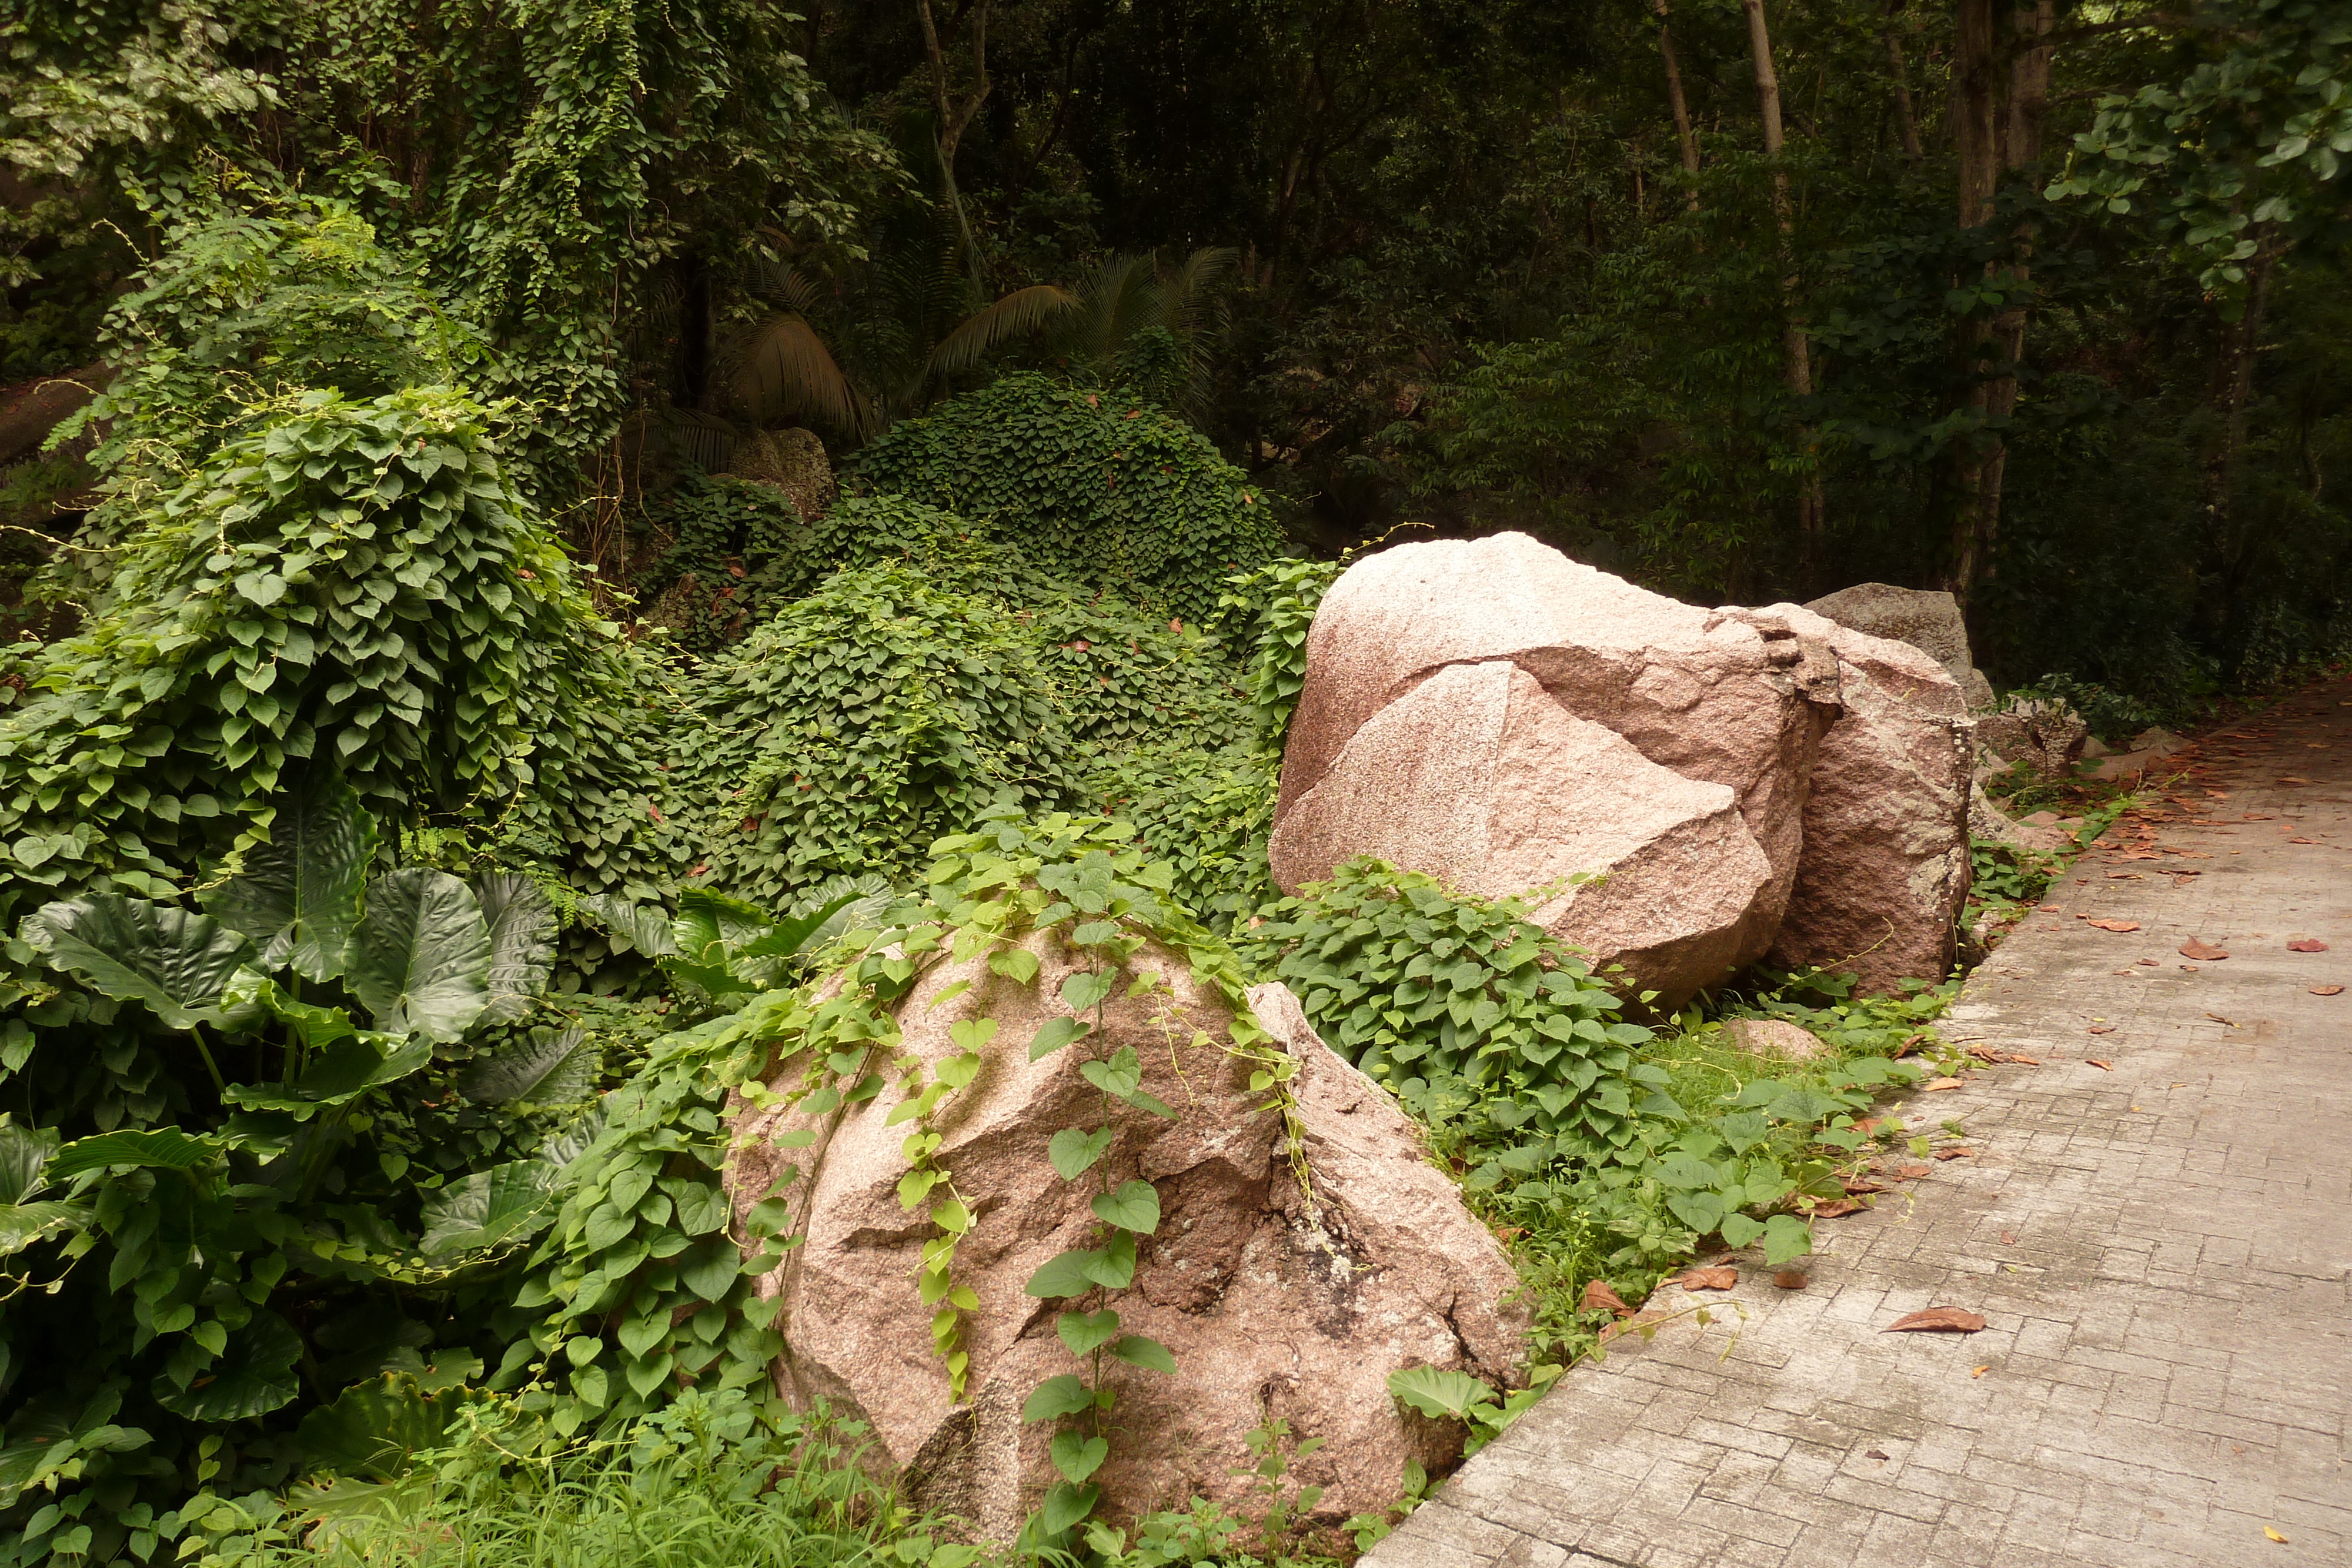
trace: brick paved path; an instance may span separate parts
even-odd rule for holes
[[[2215,737],[2150,827],[2110,834],[1972,979],[1947,1032],[2042,1059],[1972,1075],[1962,1090],[1913,1096],[1908,1120],[1961,1119],[1979,1157],[1945,1162],[1860,1217],[1820,1223],[1811,1287],[1785,1293],[1748,1266],[1734,1294],[1749,1314],[1727,1356],[1727,1329],[1675,1328],[1575,1373],[1366,1559],[1367,1568],[1962,1568],[2352,1564],[2352,1468],[2346,1461],[2352,1316],[2352,992],[2321,998],[2306,988],[2352,977],[2352,682],[2306,692],[2252,738]],[[1901,1312],[1945,1303],[1983,1312],[1990,1326],[1974,1336],[1879,1333]],[[2192,936],[2227,949],[2229,959],[2191,965],[2176,951]],[[2075,915],[2140,921],[2137,933],[2109,934]],[[2287,951],[2303,936],[2331,945],[2317,956]],[[1686,1301],[1671,1285],[1652,1305]]]

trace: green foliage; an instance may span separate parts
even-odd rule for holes
[[[341,1454],[338,1482],[297,1488],[289,1496],[201,1494],[155,1525],[194,1568],[275,1568],[400,1559],[433,1568],[489,1561],[529,1568],[677,1568],[716,1563],[807,1568],[889,1563],[898,1568],[969,1568],[976,1549],[942,1542],[854,1461],[866,1430],[818,1409],[803,1416],[732,1391],[713,1396],[690,1390],[662,1412],[635,1420],[609,1437],[561,1445],[509,1401],[474,1399],[439,1414],[444,1426],[428,1429],[414,1417],[415,1404],[352,1412],[340,1431],[316,1430],[313,1446]]]
[[[503,481],[482,408],[449,391],[421,391],[355,402],[308,392],[253,433],[231,440],[120,542],[82,632],[26,659],[23,699],[0,714],[0,835],[15,862],[0,909],[31,890],[107,886],[168,898],[201,863],[270,843],[277,791],[306,765],[339,768],[373,809],[409,821],[436,811],[489,816],[521,805],[524,821],[562,819],[596,798],[600,765],[625,769],[626,655],[572,586],[572,570]]]
[[[1279,553],[1283,538],[1267,497],[1220,457],[1206,438],[1174,417],[1114,390],[1092,392],[1057,385],[1040,375],[1009,375],[924,417],[901,423],[859,455],[853,473],[858,486],[939,507],[1001,528],[1041,565],[1076,580],[1096,583],[1169,609],[1179,621],[1198,624],[1213,615],[1225,576],[1256,568]]]
[[[713,884],[770,904],[832,874],[874,872],[903,880],[919,867],[924,845],[971,817],[1001,791],[1044,807],[1067,798],[1070,742],[1023,625],[992,601],[944,591],[907,568],[887,567],[839,572],[808,598],[793,602],[736,651],[715,662],[688,693],[694,737],[677,764],[677,829],[704,853]]]
[[[1455,1097],[1475,1103],[1488,1127],[1513,1143],[1492,1168],[1532,1172],[1556,1159],[1611,1160],[1635,1147],[1642,1116],[1681,1116],[1681,1109],[1655,1092],[1664,1075],[1636,1066],[1633,1051],[1651,1040],[1650,1030],[1619,1020],[1619,999],[1579,958],[1529,920],[1526,904],[1456,899],[1433,877],[1364,860],[1340,867],[1328,883],[1311,884],[1265,911],[1265,924],[1235,934],[1241,952],[1290,987],[1327,1042],[1417,1112]]]

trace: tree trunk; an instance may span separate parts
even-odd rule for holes
[[[1980,227],[1990,219],[2000,152],[1995,134],[1995,37],[1992,0],[1958,0],[1951,114],[1957,169],[1958,225],[1964,230]],[[1955,504],[1953,526],[1951,590],[1965,612],[1984,570],[1989,539],[1981,507],[1985,470],[1991,450],[1983,435],[1964,432],[1953,446]],[[1955,370],[1964,387],[1963,404],[1979,431],[1987,413],[1989,385],[1981,363],[1990,347],[1992,323],[1981,315],[1971,315],[1958,323],[1955,332]]]
[[[1783,154],[1785,146],[1779,85],[1762,0],[1741,0],[1748,26],[1765,152],[1772,162],[1773,208],[1782,266],[1784,379],[1793,399],[1810,398],[1813,390],[1808,336],[1797,297],[1799,281],[1794,255],[1793,213]],[[1810,467],[1799,491],[1799,571],[1808,590],[1812,588],[1820,565],[1822,517],[1822,486],[1817,463]],[[1811,427],[1799,425],[1798,436],[1809,450],[1813,446]]]
[[[950,93],[947,65],[929,0],[916,0],[937,118],[937,151],[943,195],[955,217],[967,264],[977,282],[981,270],[979,253],[954,173],[954,160],[961,139],[992,89],[986,65],[986,34],[991,0],[977,0],[971,10],[971,38],[972,89],[960,100]]]
[[[1699,153],[1672,38],[1667,0],[1652,0],[1659,26],[1659,37],[1669,105],[1677,133],[1682,166],[1685,173],[1695,182],[1699,171]],[[1700,203],[1695,184],[1686,193],[1688,209],[1696,213]]]
[[[1924,154],[1917,127],[1916,116],[1907,78],[1907,63],[1899,34],[1895,24],[1903,7],[1904,0],[1890,0],[1887,26],[1881,35],[1889,59],[1893,97],[1903,153],[1906,161],[1917,165]]]
[[[2257,230],[2257,249],[2247,264],[2247,296],[2240,318],[2223,325],[2214,369],[2213,402],[2221,416],[2219,439],[2205,462],[2205,498],[2214,548],[2222,568],[2222,614],[2233,676],[2240,640],[2237,635],[2243,613],[2242,591],[2257,556],[2257,540],[2241,526],[2234,511],[2262,327],[2271,279],[2283,246],[2265,225]]]

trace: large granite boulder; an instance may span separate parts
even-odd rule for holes
[[[1891,992],[1903,978],[1941,981],[1956,958],[1957,923],[1969,886],[1970,727],[1961,689],[1937,660],[1906,643],[1871,636],[1822,622],[1822,629],[1838,660],[1843,715],[1822,735],[1805,809],[1800,872],[1770,956],[1782,967],[1819,965],[1854,974],[1863,991]],[[1795,619],[1807,612],[1781,606]]]
[[[1731,967],[1763,956],[1796,875],[1806,789],[1820,728],[1835,715],[1835,665],[1818,642],[1771,612],[1694,608],[1579,563],[1522,534],[1507,533],[1475,541],[1419,542],[1380,552],[1351,566],[1322,601],[1307,641],[1307,671],[1285,756],[1276,824],[1286,823],[1373,716],[1445,667],[1504,661],[1524,671],[1566,715],[1615,733],[1645,759],[1690,781],[1726,786],[1771,873],[1760,897],[1741,916]],[[1288,889],[1309,878],[1276,849],[1275,875]],[[1671,991],[1667,975],[1645,975],[1629,962],[1643,983]]]
[[[1967,710],[1989,708],[1996,699],[1988,679],[1973,665],[1964,618],[1953,594],[1948,591],[1912,590],[1877,582],[1864,582],[1808,602],[1804,608],[1841,626],[1875,637],[1906,643],[1926,653],[1944,668],[1960,690]]]
[[[814,522],[828,511],[837,492],[830,461],[819,438],[812,431],[798,427],[756,432],[738,441],[727,469],[730,475],[781,490],[804,521]]]
[[[1097,1303],[1174,1353],[1173,1375],[1114,1364],[1117,1432],[1097,1479],[1113,1517],[1206,1498],[1241,1504],[1249,1489],[1246,1434],[1273,1416],[1326,1446],[1293,1467],[1297,1480],[1327,1488],[1316,1515],[1328,1522],[1394,1499],[1408,1459],[1433,1468],[1459,1453],[1461,1433],[1402,1410],[1384,1387],[1391,1372],[1427,1363],[1501,1382],[1524,1356],[1526,1314],[1507,1258],[1423,1155],[1413,1127],[1375,1085],[1320,1043],[1282,987],[1253,992],[1253,1009],[1301,1065],[1293,1085],[1304,1181],[1282,1116],[1249,1088],[1250,1062],[1227,1050],[1234,1010],[1171,951],[1147,946],[1128,965],[1167,980],[1158,995],[1112,994],[1101,1036],[1029,1063],[1024,1050],[1078,957],[1052,937],[1029,937],[1042,972],[1029,987],[996,976],[977,960],[937,965],[898,1006],[899,1053],[932,1064],[957,1053],[950,1027],[983,1015],[1001,1023],[977,1076],[934,1122],[944,1139],[936,1155],[977,1215],[954,1270],[980,1303],[964,1316],[970,1398],[955,1403],[916,1286],[921,1250],[934,1228],[898,1202],[908,1124],[887,1125],[896,1092],[817,1117],[739,1107],[730,1179],[745,1205],[763,1195],[786,1160],[807,1172],[790,1189],[806,1239],[761,1288],[782,1297],[778,1390],[799,1407],[819,1397],[873,1427],[874,1460],[895,1469],[917,1505],[960,1516],[982,1537],[1009,1541],[1055,1477],[1047,1455],[1054,1422],[1023,1423],[1022,1405],[1045,1379],[1081,1369],[1056,1336],[1057,1303],[1025,1294],[1033,1272],[1061,1251],[1095,1246],[1094,1181],[1065,1182],[1047,1160],[1048,1139],[1061,1128],[1108,1128],[1115,1134],[1100,1167],[1114,1182],[1150,1182],[1162,1215],[1128,1288]],[[1110,1099],[1080,1074],[1083,1062],[1124,1046],[1139,1052],[1145,1089],[1178,1111],[1173,1120]],[[770,1076],[780,1090],[800,1081],[803,1061],[789,1057]],[[816,1135],[808,1149],[778,1149],[774,1135],[800,1128]]]
[[[1531,674],[1508,660],[1444,666],[1359,727],[1318,780],[1288,806],[1274,833],[1269,858],[1286,886],[1323,879],[1347,860],[1368,853],[1434,876],[1460,890],[1496,898],[1540,889],[1535,919],[1605,967],[1621,963],[1667,1008],[1730,973],[1769,943],[1779,910],[1775,875],[1727,786],[1691,779],[1654,762],[1612,729],[1573,716]],[[1600,873],[1596,883],[1564,885],[1576,873]]]

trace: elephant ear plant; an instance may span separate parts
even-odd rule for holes
[[[498,1280],[551,1220],[570,1166],[601,1123],[557,1109],[595,1098],[599,1057],[578,1030],[528,1027],[544,1014],[557,917],[529,879],[495,873],[469,882],[427,866],[381,867],[376,827],[342,779],[320,768],[278,803],[271,838],[215,871],[194,910],[100,891],[50,904],[24,918],[11,945],[26,1003],[0,1056],[0,1521],[30,1529],[32,1546],[100,1560],[139,1546],[191,1479],[271,1485],[327,1466],[371,1411],[402,1430],[449,1416],[452,1380],[478,1375],[481,1352],[497,1349]]]

